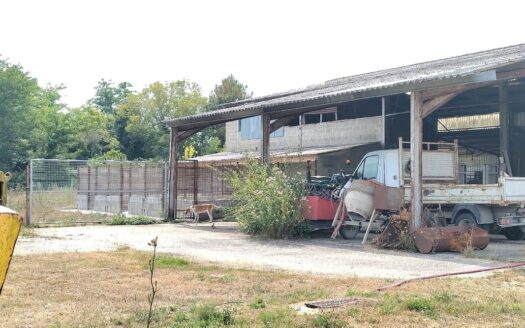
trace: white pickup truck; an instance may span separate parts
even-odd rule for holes
[[[511,240],[525,239],[525,177],[511,177],[501,173],[496,184],[459,184],[458,143],[424,143],[423,158],[423,202],[425,207],[440,208],[448,223],[459,225],[476,225],[494,233],[501,233]],[[407,143],[400,140],[399,149],[373,151],[366,154],[360,162],[353,174],[351,180],[345,185],[344,189],[348,189],[354,180],[375,180],[389,187],[404,187],[404,200],[407,205],[410,201],[410,151],[405,147]],[[356,213],[352,211],[352,207],[358,202],[363,202],[363,198],[357,199],[355,194],[347,193],[344,200],[348,211],[347,219],[343,225],[342,235],[352,235],[356,233],[355,229],[367,224],[371,211]]]

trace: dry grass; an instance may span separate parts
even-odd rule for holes
[[[455,278],[418,282],[384,293],[372,292],[376,288],[385,284],[385,280],[350,278],[338,278],[277,272],[235,269],[207,264],[199,264],[161,254],[155,276],[160,287],[156,307],[154,327],[210,327],[228,324],[247,327],[320,327],[375,326],[388,327],[411,326],[451,326],[492,327],[497,326],[522,327],[525,320],[525,272],[519,270],[509,271],[478,279],[461,279]],[[14,258],[0,302],[0,327],[145,327],[148,286],[147,262],[149,254],[123,248],[121,251],[109,253],[67,254],[20,256]],[[358,300],[356,304],[314,315],[300,315],[290,308],[289,304],[322,298],[337,298],[352,297]]]
[[[57,225],[64,226],[91,223],[103,223],[110,222],[113,217],[112,215],[101,214],[97,213],[83,214],[77,211],[76,197],[77,195],[76,191],[60,190],[45,192],[35,192],[33,196],[32,209],[32,221],[34,226],[47,225]],[[26,210],[26,196],[25,191],[20,191],[10,190],[8,196],[8,206],[19,213],[24,217],[27,217]]]

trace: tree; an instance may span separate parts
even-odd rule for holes
[[[0,166],[0,170],[6,170],[22,169],[27,158],[27,154],[31,143],[31,134],[32,122],[31,117],[34,101],[38,96],[40,89],[35,78],[30,77],[28,73],[24,72],[22,67],[18,65],[13,65],[4,60],[0,59]]]
[[[88,103],[97,106],[103,113],[109,114],[113,114],[115,110],[117,105],[125,101],[131,92],[130,88],[133,86],[127,82],[120,82],[116,87],[111,80],[107,81],[105,79],[101,79],[95,88],[96,92],[94,97]]]
[[[31,142],[31,149],[29,155],[30,158],[61,158],[67,151],[67,142],[71,131],[71,127],[67,121],[68,117],[64,104],[59,103],[60,97],[60,91],[64,89],[64,86],[52,87],[48,86],[47,88],[40,91],[39,97],[35,99],[32,117]]]
[[[231,74],[222,80],[220,84],[216,85],[215,86],[209,97],[208,108],[211,110],[215,110],[217,106],[228,103],[252,97],[252,93],[248,93],[248,86],[243,84],[239,81]]]
[[[130,94],[125,101],[118,106],[116,112],[117,125],[120,129],[118,136],[124,152],[129,159],[167,158],[169,145],[169,131],[164,122],[166,119],[194,114],[206,110],[207,98],[202,96],[200,87],[195,83],[185,80],[181,80],[167,83],[154,82],[137,94]]]
[[[102,156],[107,153],[114,154],[119,148],[118,140],[111,135],[109,127],[113,125],[113,117],[104,114],[98,108],[90,107],[81,107],[69,111],[67,115],[67,125],[71,128],[68,135],[68,139],[66,143],[67,151],[62,157],[70,159],[90,159],[95,157]]]
[[[208,101],[207,109],[212,111],[217,109],[217,106],[227,103],[250,98],[252,94],[248,92],[248,87],[237,80],[232,74],[222,80],[220,84],[216,85],[210,95]],[[183,144],[184,146],[191,145],[195,147],[197,155],[205,155],[222,151],[225,141],[225,124],[219,124],[208,128],[207,128],[186,140]]]

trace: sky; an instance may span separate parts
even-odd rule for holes
[[[63,84],[66,88],[62,93],[64,102],[70,106],[80,106],[93,97],[96,84],[102,78],[116,82],[129,81],[137,91],[155,81],[163,82],[186,79],[199,83],[205,96],[225,77],[231,73],[248,87],[257,96],[305,86],[340,77],[515,44],[525,43],[523,16],[525,5],[522,1],[430,1],[328,1],[290,1],[280,0],[246,1],[90,0],[0,0],[0,56],[24,67],[42,86]]]

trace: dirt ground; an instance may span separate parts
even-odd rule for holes
[[[394,279],[401,279],[433,274],[490,267],[501,263],[495,262],[506,260],[525,261],[525,242],[510,242],[497,237],[490,243],[486,250],[474,252],[475,258],[468,258],[458,253],[444,253],[425,255],[415,253],[381,250],[368,246],[362,246],[359,239],[348,241],[340,239],[333,241],[327,235],[319,234],[314,238],[290,241],[263,240],[249,237],[239,232],[234,223],[216,223],[214,229],[207,223],[196,224],[167,224],[143,226],[92,226],[34,229],[31,236],[20,238],[15,251],[15,255],[39,254],[61,252],[85,252],[114,250],[124,246],[139,250],[148,250],[147,242],[155,236],[159,236],[159,251],[182,256],[193,260],[227,264],[229,266],[260,269],[277,269],[295,272],[363,277]]]
[[[466,279],[453,278],[416,282],[385,292],[375,292],[376,288],[388,283],[390,280],[352,277],[329,277],[325,275],[290,273],[272,270],[235,269],[206,262],[192,262],[184,259],[161,254],[157,259],[157,268],[155,275],[159,290],[155,304],[153,327],[334,327],[522,327],[525,320],[525,270],[511,270],[480,278]],[[151,253],[131,250],[121,245],[118,251],[110,252],[40,254],[14,257],[5,287],[0,299],[0,327],[145,327],[147,315],[147,296],[149,289],[147,264]],[[343,307],[301,314],[297,309],[306,301],[347,298],[350,303]]]

